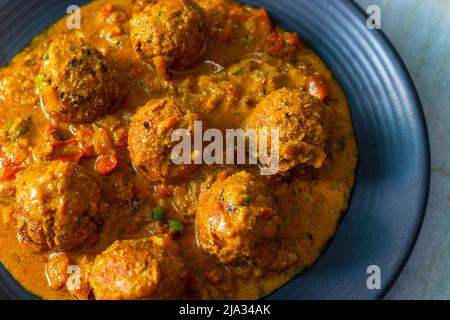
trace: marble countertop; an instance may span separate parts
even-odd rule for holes
[[[370,5],[378,5],[381,10],[381,28],[394,44],[409,69],[422,101],[429,131],[432,159],[432,173],[429,203],[423,227],[415,248],[405,268],[397,281],[387,295],[385,299],[450,299],[450,109],[450,0],[354,0],[365,10]]]

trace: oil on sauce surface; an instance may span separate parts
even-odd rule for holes
[[[207,12],[211,20],[221,26],[219,39],[209,48],[203,63],[186,72],[177,74],[170,80],[164,80],[150,67],[142,63],[135,57],[129,38],[129,18],[151,1],[142,0],[98,0],[82,8],[82,30],[67,31],[65,18],[35,39],[31,45],[0,71],[0,128],[25,119],[30,119],[24,135],[12,142],[0,135],[0,155],[13,154],[27,166],[44,153],[46,131],[53,129],[40,108],[34,82],[43,55],[52,39],[64,34],[68,37],[81,36],[100,50],[117,70],[120,86],[120,103],[113,113],[91,125],[57,125],[57,131],[68,139],[77,137],[84,131],[93,133],[93,146],[109,141],[119,154],[119,166],[111,175],[102,176],[95,172],[95,159],[81,159],[80,164],[90,171],[102,189],[109,206],[108,215],[97,245],[70,253],[73,260],[84,270],[88,269],[94,258],[117,239],[139,238],[168,231],[160,223],[152,221],[150,212],[156,206],[167,208],[169,217],[180,219],[185,227],[184,233],[176,239],[191,274],[185,298],[208,299],[255,299],[268,294],[314,263],[325,249],[346,209],[353,185],[357,158],[357,150],[347,101],[337,82],[321,60],[309,49],[304,46],[290,62],[273,57],[264,50],[267,29],[273,29],[263,11],[222,0],[201,0],[197,1]],[[124,142],[131,118],[137,108],[144,105],[148,99],[166,96],[190,96],[198,98],[198,111],[210,127],[222,129],[237,128],[252,109],[266,94],[283,87],[305,89],[308,75],[322,74],[329,82],[330,96],[326,101],[332,113],[332,130],[326,165],[311,178],[274,179],[270,182],[283,219],[279,237],[279,261],[285,266],[272,270],[263,270],[243,265],[232,265],[225,267],[201,252],[197,245],[194,229],[195,206],[200,192],[209,186],[219,175],[241,171],[237,166],[205,166],[195,179],[174,185],[150,186],[133,168]],[[0,205],[3,221],[0,225],[0,259],[17,280],[28,290],[46,299],[74,299],[66,290],[57,291],[48,288],[45,271],[48,255],[36,252],[29,246],[17,240],[12,213],[14,209],[14,178],[0,182]]]

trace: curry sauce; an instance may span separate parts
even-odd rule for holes
[[[287,32],[272,23],[266,11],[225,0],[196,0],[202,12],[186,18],[193,24],[199,19],[208,19],[210,40],[206,41],[203,36],[205,26],[200,22],[195,34],[184,40],[198,43],[184,52],[189,56],[161,59],[155,48],[135,39],[130,20],[144,12],[155,0],[96,0],[81,9],[81,30],[68,30],[65,17],[36,38],[0,72],[0,259],[18,282],[31,292],[45,299],[94,299],[93,285],[106,279],[90,273],[98,269],[114,248],[125,250],[129,242],[144,255],[146,246],[157,247],[158,256],[164,256],[164,248],[180,256],[165,267],[161,264],[158,276],[149,273],[148,278],[171,277],[176,273],[183,274],[184,282],[179,299],[256,299],[266,296],[309,267],[317,260],[332,238],[347,208],[354,182],[357,162],[357,150],[348,103],[340,86],[320,58],[302,42],[296,33]],[[177,108],[189,105],[192,113],[201,118],[206,127],[222,130],[240,128],[255,109],[269,101],[272,93],[290,89],[312,97],[329,112],[329,137],[319,160],[304,162],[301,166],[288,165],[282,175],[260,177],[257,165],[202,165],[185,175],[178,175],[176,180],[151,179],[165,170],[154,153],[134,155],[130,127],[143,116],[150,117],[158,101],[183,101]],[[253,207],[244,205],[247,209],[264,207],[261,212],[271,215],[265,207],[276,206],[276,225],[265,242],[251,241],[257,248],[259,262],[223,255],[214,256],[216,248],[201,245],[203,234],[198,234],[196,216],[210,214],[202,205],[216,206],[210,202],[218,187],[232,188],[223,181],[230,181],[241,186],[247,183],[254,189],[242,201],[264,194]],[[44,108],[52,98],[51,91],[42,93],[50,84],[49,77],[59,72],[47,61],[53,61],[51,45],[81,39],[90,63],[72,65],[77,70],[91,70],[95,77],[92,83],[108,93],[94,101],[75,96],[84,114],[57,119],[52,113],[67,112],[62,95],[60,109]],[[47,188],[43,193],[55,203],[75,199],[79,204],[64,212],[83,215],[93,209],[88,222],[72,221],[81,229],[89,229],[94,223],[99,229],[82,235],[82,241],[69,242],[65,236],[59,241],[54,234],[43,240],[43,245],[36,246],[38,240],[22,236],[31,230],[20,230],[22,192],[29,180],[31,192],[41,192],[36,185]],[[55,186],[59,199],[43,179],[48,174],[48,180],[67,178],[67,186]],[[74,289],[67,266],[76,266],[81,284]],[[91,114],[89,108],[94,104],[106,103],[98,114]],[[170,295],[160,294],[145,297],[171,299]],[[112,74],[100,82],[99,71]],[[136,141],[137,153],[148,145]],[[142,110],[149,105],[153,106],[149,116]],[[159,235],[168,240],[144,240]],[[51,178],[56,169],[62,171],[58,178]],[[209,228],[206,218],[201,220],[202,228]],[[146,290],[169,291],[149,286]],[[118,254],[116,259],[122,259],[127,254]],[[156,19],[167,19],[162,13]],[[51,220],[53,229],[58,221]],[[106,294],[96,298],[111,298]],[[117,87],[109,86],[115,80]]]

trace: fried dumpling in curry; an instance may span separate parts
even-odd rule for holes
[[[131,39],[135,50],[138,56],[143,60],[154,64],[161,73],[166,75],[168,69],[179,70],[183,70],[193,66],[197,63],[206,50],[209,36],[209,24],[207,16],[203,9],[191,0],[161,0],[148,6],[141,12],[135,15],[131,21]]]
[[[103,219],[101,190],[81,166],[71,162],[53,161],[55,162],[44,162],[35,164],[20,175],[17,185],[16,197],[17,201],[16,215],[17,229],[20,238],[43,251],[55,249],[64,251],[77,248],[96,235]]]
[[[96,299],[101,300],[146,299],[154,300],[177,299],[183,293],[187,280],[188,272],[180,255],[177,243],[167,237],[161,236],[154,236],[149,238],[136,240],[125,240],[117,241],[97,257],[90,274],[90,282]]]
[[[222,180],[217,181],[208,189],[201,194],[197,208],[196,221],[196,233],[198,242],[203,251],[217,258],[220,262],[225,263],[246,259],[258,262],[262,250],[266,250],[266,244],[274,240],[281,222],[281,218],[278,214],[275,201],[268,187],[261,181],[246,171],[242,171]]]
[[[329,137],[330,120],[328,107],[315,97],[307,93],[298,90],[286,89],[280,89],[273,92],[264,98],[244,121],[242,125],[244,129],[252,129],[258,131],[266,129],[269,135],[275,128],[279,133],[279,172],[282,174],[299,165],[305,164],[317,169],[321,168],[325,162],[326,158],[326,147]]]
[[[60,121],[70,123],[93,123],[97,118],[105,115],[111,109],[118,94],[118,90],[115,73],[108,64],[103,54],[94,47],[80,39],[64,39],[60,41],[54,41],[44,55],[41,72],[35,79],[37,90],[41,98],[43,108],[48,115]]]
[[[190,109],[182,100],[174,98],[163,98],[161,99],[153,99],[147,102],[145,106],[141,107],[133,117],[128,140],[130,155],[136,168],[150,181],[157,183],[175,181],[189,177],[198,167],[193,164],[175,164],[172,160],[172,152],[173,148],[177,143],[172,141],[172,133],[177,129],[185,129],[192,133],[194,129],[194,123],[200,117]]]

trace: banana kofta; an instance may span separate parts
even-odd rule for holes
[[[146,299],[153,300],[178,299],[183,292],[186,284],[188,272],[178,252],[177,243],[167,237],[159,236],[154,236],[146,239],[117,241],[101,254],[97,256],[90,275],[90,281],[96,299],[103,300]]]
[[[53,161],[49,162],[36,163],[20,175],[17,185],[17,191],[16,195],[17,205],[16,211],[17,229],[20,238],[43,251],[55,249],[64,251],[74,249],[82,245],[88,240],[95,236],[102,222],[101,193],[99,186],[88,176],[83,168],[72,162]]]
[[[279,173],[285,173],[299,165],[305,164],[318,169],[322,167],[326,159],[326,147],[329,137],[329,132],[330,124],[328,107],[315,97],[307,93],[298,90],[288,89],[280,89],[265,97],[255,108],[249,116],[244,121],[242,125],[243,129],[254,129],[257,133],[259,138],[264,131],[270,136],[274,130],[278,130],[279,138],[278,152],[279,158]],[[258,150],[260,143],[256,149],[251,152],[258,154]],[[270,144],[267,149],[272,152]]]
[[[144,107],[140,108],[133,117],[128,139],[130,155],[136,168],[141,172],[152,182],[158,183],[177,180],[188,177],[197,168],[196,165],[183,163],[179,164],[174,164],[172,152],[177,143],[172,140],[172,133],[177,129],[185,129],[191,134],[194,129],[194,122],[199,119],[199,116],[191,110],[190,106],[181,100],[175,98],[151,99]]]
[[[53,41],[44,55],[41,71],[35,79],[37,90],[41,98],[43,108],[49,116],[68,123],[90,123],[107,113],[112,107],[118,93],[115,73],[109,65],[102,53],[94,47],[80,39],[64,39],[59,42]]]
[[[259,250],[265,250],[265,244],[274,239],[281,223],[277,210],[275,201],[268,187],[245,170],[222,180],[218,181],[200,195],[196,216],[196,232],[199,245],[206,253],[216,257],[222,263],[228,263],[238,260],[248,259],[255,260],[259,255]]]
[[[165,74],[168,69],[179,70],[183,70],[193,66],[197,63],[206,50],[209,36],[209,25],[207,16],[203,9],[191,0],[161,0],[148,6],[141,12],[135,15],[131,21],[131,39],[135,50],[137,54],[141,59],[150,63],[154,63],[158,70]]]

